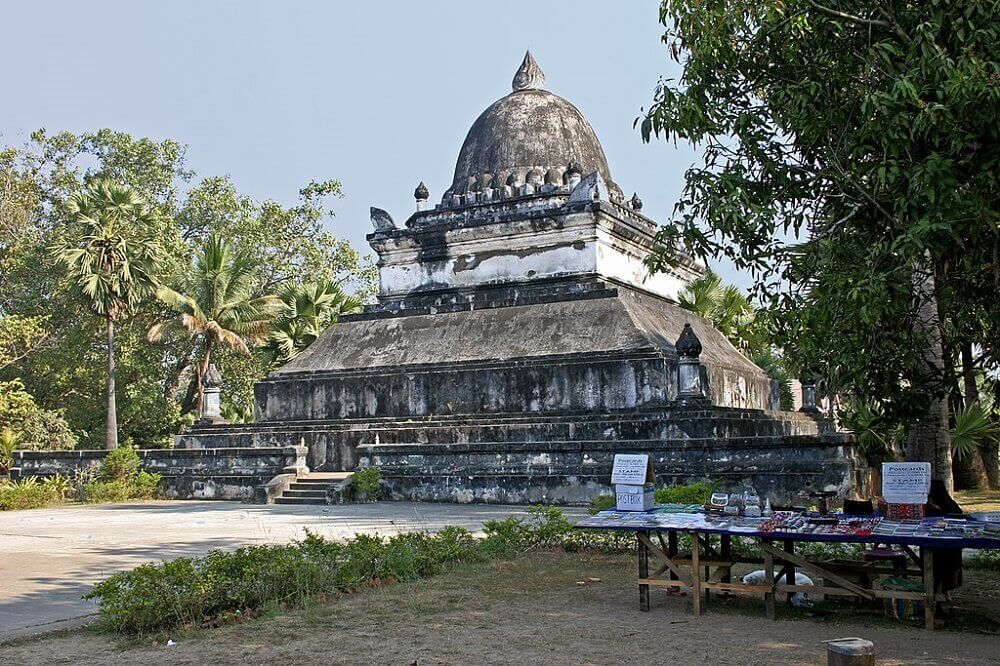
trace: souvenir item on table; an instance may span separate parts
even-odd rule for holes
[[[766,499],[764,507],[762,511],[762,516],[769,519],[773,514],[771,503],[769,498]]]
[[[740,514],[742,507],[741,497],[736,492],[729,495],[728,501],[723,510],[724,515],[732,516],[736,516]]]
[[[887,503],[885,513],[886,518],[893,520],[905,520],[920,519],[925,516],[925,505],[921,504],[897,504]]]
[[[723,492],[713,492],[710,498],[704,507],[705,511],[709,513],[722,513],[729,502],[729,498],[727,494]]]
[[[751,485],[747,485],[743,494],[743,515],[750,517],[761,517],[761,513],[760,498],[757,492]]]

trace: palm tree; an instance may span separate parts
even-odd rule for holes
[[[254,295],[253,290],[259,267],[248,255],[238,252],[219,237],[211,236],[206,241],[196,259],[191,273],[179,291],[162,285],[156,292],[158,298],[179,313],[177,317],[154,325],[147,334],[151,342],[159,342],[178,334],[194,339],[197,360],[195,378],[197,392],[196,411],[201,417],[204,394],[202,379],[211,362],[213,350],[221,345],[244,355],[250,355],[250,346],[259,345],[267,339],[271,322],[282,303],[274,295]]]
[[[160,246],[147,234],[157,217],[140,195],[125,185],[102,178],[94,180],[82,191],[72,196],[66,207],[74,222],[82,227],[82,236],[74,243],[69,242],[54,246],[50,250],[56,261],[64,266],[73,282],[86,298],[94,312],[105,320],[107,343],[107,412],[105,444],[109,450],[117,447],[117,427],[115,381],[115,323],[131,313],[140,302],[154,292],[157,285],[156,273],[160,260]]]
[[[732,285],[723,285],[720,276],[709,270],[702,276],[688,283],[679,295],[680,306],[700,316],[713,322],[714,326],[745,354],[752,355],[768,345],[763,323],[746,297],[738,288]]]
[[[277,294],[282,303],[282,308],[273,325],[266,349],[270,356],[272,366],[277,366],[292,360],[317,339],[324,330],[337,321],[340,316],[359,312],[363,303],[355,296],[345,294],[337,284],[328,281],[295,285],[287,285]]]

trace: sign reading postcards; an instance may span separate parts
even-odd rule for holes
[[[648,455],[638,454],[615,454],[611,483],[615,484],[616,496],[616,510],[621,511],[648,511],[653,508],[653,484],[655,477]]]
[[[927,502],[930,487],[931,467],[930,462],[900,463],[882,463],[882,495],[886,502],[892,504],[923,504]]]

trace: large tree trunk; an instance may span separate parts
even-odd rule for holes
[[[956,457],[953,462],[954,479],[956,488],[965,489],[985,489],[990,487],[990,481],[986,471],[985,458],[987,453],[982,447],[978,447],[960,459]],[[968,407],[979,402],[979,393],[976,385],[971,343],[962,340],[960,348],[964,397],[959,401],[952,399],[955,407],[963,406]]]
[[[931,400],[926,412],[920,416],[909,430],[905,447],[907,460],[931,462],[932,468],[932,478],[942,480],[948,493],[952,493],[952,458],[948,424],[949,409],[946,394],[941,390]],[[924,352],[924,360],[928,382],[939,387],[944,374],[944,353],[934,278],[929,260],[926,265],[915,267],[915,285],[919,302],[914,328],[926,337],[927,346]]]
[[[115,363],[114,321],[108,316],[107,321],[107,359],[108,363],[107,380],[107,403],[105,445],[106,450],[115,450],[118,445],[118,434],[116,408],[116,397],[115,376],[116,372]]]

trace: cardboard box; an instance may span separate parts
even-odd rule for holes
[[[614,458],[614,464],[611,482],[615,484],[616,498],[616,510],[621,511],[649,511],[654,507],[653,492],[653,485],[655,478],[648,455],[640,454],[616,454]]]
[[[635,485],[615,484],[616,496],[616,509],[619,511],[648,511],[653,508],[654,504],[653,494],[653,485],[645,485],[641,486]]]

